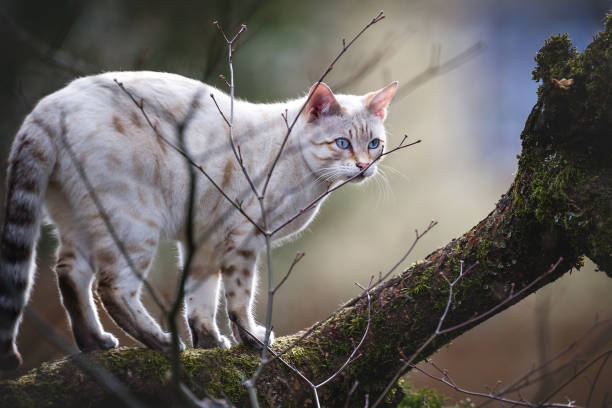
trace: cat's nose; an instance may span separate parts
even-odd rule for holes
[[[359,162],[354,163],[356,164],[356,165],[361,171],[365,169],[369,164],[370,163]]]

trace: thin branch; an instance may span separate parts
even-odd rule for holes
[[[73,76],[82,76],[99,70],[97,68],[88,63],[60,50],[55,50],[51,53],[52,48],[35,38],[28,32],[17,24],[6,14],[0,10],[0,19],[3,23],[2,25],[10,30],[15,36],[19,42],[28,46],[40,59],[48,64],[60,69]]]
[[[353,385],[349,391],[347,395],[347,398],[345,403],[344,408],[348,408],[350,403],[350,400],[352,396],[356,390],[359,384],[359,381],[357,380],[356,379]]]
[[[479,41],[460,53],[439,65],[440,48],[433,48],[430,65],[424,70],[401,86],[396,93],[395,98],[397,101],[411,93],[420,86],[436,77],[443,75],[457,68],[471,60],[486,50],[486,43]]]
[[[365,291],[368,299],[367,314],[367,322],[366,327],[360,341],[339,369],[326,379],[316,385],[298,369],[283,359],[281,355],[270,348],[262,342],[245,328],[239,325],[239,329],[243,331],[247,334],[257,343],[263,347],[266,347],[270,353],[274,356],[273,360],[276,359],[280,360],[285,366],[295,373],[311,387],[315,401],[315,405],[319,408],[321,407],[318,396],[318,389],[322,387],[331,381],[344,371],[349,364],[356,360],[359,356],[355,357],[355,355],[364,342],[369,330],[371,322],[371,298],[370,291],[372,288],[373,277],[367,288],[364,288],[356,282],[355,284]],[[250,387],[248,387],[250,396],[253,393],[254,385]],[[242,382],[247,382],[252,380],[244,381]],[[253,402],[252,397],[250,402]]]
[[[432,220],[421,234],[415,228],[415,238],[411,245],[401,258],[387,271],[384,275],[380,276],[378,280],[374,282],[373,287],[377,286],[383,282],[405,261],[412,252],[419,240],[433,228],[439,223],[436,221]],[[356,297],[343,306],[346,307],[351,306],[361,299],[363,295]]]
[[[214,23],[225,40],[228,51],[228,63],[230,74],[229,86],[230,90],[230,115],[229,119],[224,115],[219,106],[212,93],[210,95],[214,102],[216,107],[228,126],[228,132],[230,145],[243,174],[255,196],[259,198],[259,194],[243,162],[241,153],[238,152],[235,142],[233,130],[234,120],[235,85],[234,79],[233,58],[233,47],[234,43],[247,28],[246,24],[242,24],[240,28],[232,38],[231,40],[228,38],[220,24],[216,20]]]
[[[403,364],[375,402],[372,408],[374,408],[380,404],[386,395],[397,381],[404,373],[405,370],[421,353],[441,332],[441,328],[446,318],[453,300],[454,288],[457,283],[479,263],[477,262],[472,265],[464,272],[464,262],[461,260],[459,274],[455,280],[451,282],[444,273],[440,272],[440,274],[444,280],[448,283],[449,289],[448,298],[443,312],[438,321],[436,329],[424,343],[414,352],[410,358],[405,357],[401,349],[399,349],[400,354],[403,358]]]
[[[351,306],[366,295],[365,291],[349,302],[337,309],[325,318],[315,324],[303,333],[300,337],[295,340],[288,346],[277,354],[278,356],[282,356],[301,343],[301,341],[309,335],[315,330],[324,322],[328,320],[335,315],[341,310]],[[436,222],[432,221],[423,233],[419,234],[416,230],[416,236],[407,252],[403,255],[402,260],[406,259],[414,249],[419,240],[437,224]],[[395,268],[396,268],[402,263],[400,261],[387,272],[387,276],[391,274]],[[380,279],[374,282],[373,287],[376,287],[381,281]],[[276,358],[272,358],[268,363],[274,360]]]
[[[255,383],[262,370],[268,347],[270,342],[272,313],[274,293],[272,290],[272,280],[273,276],[271,254],[271,235],[268,230],[267,219],[263,198],[258,192],[244,164],[241,151],[237,149],[234,139],[233,129],[234,119],[234,108],[235,92],[233,62],[233,45],[236,40],[246,29],[246,25],[242,24],[239,30],[230,40],[219,23],[215,20],[214,23],[225,40],[228,51],[228,63],[230,74],[229,87],[230,85],[230,115],[229,119],[224,115],[212,93],[211,96],[220,114],[225,121],[228,127],[228,135],[231,148],[244,176],[248,183],[253,194],[257,197],[261,213],[262,221],[261,229],[264,234],[268,267],[269,289],[266,316],[265,335],[263,344],[261,362],[250,379],[243,382],[247,389],[251,404],[254,408],[258,408],[259,404],[255,389]]]
[[[213,93],[211,93],[210,96],[214,103],[218,111],[222,118],[231,130],[232,126],[230,123],[230,122],[222,111],[215,98]],[[225,76],[224,79],[225,81]],[[228,85],[229,87],[229,82]]]
[[[403,41],[403,35],[394,35],[390,33],[383,38],[378,45],[374,47],[374,52],[370,57],[364,60],[362,56],[359,56],[360,65],[355,68],[352,68],[353,73],[348,75],[344,75],[341,82],[335,83],[333,87],[334,91],[341,91],[348,87],[353,86],[372,72],[384,61],[388,61],[393,55],[397,54],[399,48],[396,44],[402,39]],[[343,38],[343,47],[345,42]]]
[[[451,282],[445,274],[440,273],[443,278],[449,285],[449,291],[447,303],[434,332],[412,355],[409,359],[404,358],[403,364],[376,401],[372,408],[374,408],[381,403],[384,397],[401,376],[404,375],[407,370],[413,366],[412,363],[431,342],[440,335],[451,332],[472,324],[491,314],[535,285],[542,279],[552,273],[558,266],[563,261],[563,257],[560,257],[555,264],[551,265],[548,271],[537,278],[518,292],[515,293],[513,289],[507,298],[486,312],[482,314],[458,324],[442,330],[442,326],[446,317],[452,301],[454,286],[479,263],[473,263],[465,272],[463,269],[463,261],[461,261],[459,274],[455,280]]]
[[[603,358],[605,358],[606,362],[612,353],[612,349],[608,349],[597,356],[590,361],[583,367],[577,371],[569,378],[563,383],[561,384],[547,395],[542,401],[543,401],[540,406],[545,406],[546,402],[573,381],[577,378],[585,371],[593,365],[598,361]]]
[[[608,353],[602,362],[594,378],[590,389],[589,392],[585,406],[588,407],[590,406],[590,402],[597,384],[600,376],[602,372],[610,357],[610,353],[609,355]]]
[[[567,403],[545,403],[539,404],[526,401],[524,399],[518,400],[514,400],[501,397],[495,395],[472,391],[463,388],[457,385],[448,377],[448,373],[444,371],[442,376],[438,377],[430,373],[415,365],[410,364],[410,368],[414,369],[430,378],[440,382],[461,393],[472,396],[487,398],[509,404],[532,408],[543,408],[547,407],[556,408],[581,408],[577,405],[572,400]]]
[[[272,293],[276,293],[278,290],[284,283],[289,277],[297,263],[305,256],[305,252],[297,252],[287,272],[287,273],[281,281],[274,288]]]
[[[180,340],[178,330],[177,316],[184,303],[185,291],[185,286],[191,270],[191,266],[196,249],[196,243],[194,225],[196,198],[197,180],[195,168],[187,162],[185,162],[189,176],[189,189],[188,206],[186,218],[186,225],[187,251],[186,260],[181,272],[176,295],[170,311],[167,316],[172,340],[171,349],[171,361],[172,383],[174,390],[181,399],[188,404],[195,407],[200,406],[200,402],[195,397],[181,381],[180,378],[181,362],[180,357]],[[200,94],[196,93],[190,104],[190,108],[185,117],[182,123],[177,126],[177,135],[181,150],[187,153],[187,145],[185,139],[185,132],[194,116],[196,107],[196,101],[200,98]]]
[[[551,364],[559,359],[573,349],[591,334],[596,329],[604,325],[609,325],[612,321],[612,319],[608,319],[601,321],[596,317],[594,324],[557,354],[539,366],[534,367],[510,384],[497,392],[495,395],[502,396],[510,392],[514,392],[539,381],[544,376],[529,380],[531,376],[547,367]],[[547,373],[546,375],[552,375],[576,362],[571,361],[552,371]],[[481,408],[489,404],[493,400],[486,400],[478,405],[478,408]],[[589,406],[588,402],[585,406]]]
[[[462,323],[452,326],[441,331],[440,334],[444,334],[461,328],[472,324],[477,321],[481,320],[490,315],[517,297],[518,297],[535,285],[540,281],[555,271],[559,264],[563,261],[563,257],[560,257],[555,264],[551,265],[548,271],[537,278],[519,291],[515,293],[511,291],[510,295],[504,300],[491,309],[484,313],[474,317]]]
[[[366,337],[369,332],[371,320],[371,298],[370,291],[372,286],[373,276],[367,289],[363,288],[362,286],[357,283],[354,283],[366,292],[368,304],[367,311],[367,324],[361,339],[357,345],[353,350],[342,366],[333,374],[325,380],[316,385],[315,388],[317,389],[323,386],[331,381],[341,373],[346,367],[349,364],[355,359],[355,355],[364,342]]]

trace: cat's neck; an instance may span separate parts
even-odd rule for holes
[[[246,155],[243,154],[245,166],[251,175],[260,195],[269,176],[270,180],[266,190],[265,202],[270,226],[278,225],[301,211],[330,187],[326,182],[319,180],[307,163],[301,150],[300,135],[302,124],[301,118],[288,136],[286,143],[270,177],[270,170],[285,138],[293,120],[298,114],[306,98],[302,98],[282,103],[262,105],[246,104],[236,109],[236,140],[240,139],[251,145]],[[308,211],[293,224],[284,229],[282,235],[286,235],[301,229],[316,212],[318,204]],[[245,140],[245,135],[249,136],[250,140]],[[282,115],[286,115],[286,122]]]

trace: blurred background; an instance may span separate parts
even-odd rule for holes
[[[274,251],[275,277],[280,281],[297,250],[307,254],[277,296],[273,324],[277,335],[290,334],[323,318],[359,291],[352,282],[367,284],[370,276],[389,269],[413,241],[415,228],[421,230],[433,219],[440,224],[421,240],[404,267],[463,233],[487,215],[512,182],[520,146],[519,134],[536,99],[537,84],[530,79],[534,55],[550,35],[567,32],[580,52],[601,28],[602,19],[612,4],[604,0],[496,1],[476,0],[346,1],[160,1],[0,0],[0,150],[2,179],[10,145],[19,125],[36,101],[78,76],[105,71],[142,69],[175,72],[224,88],[218,74],[227,74],[224,44],[211,22],[218,19],[230,34],[242,23],[248,24],[234,59],[237,96],[255,102],[278,101],[303,95],[339,51],[342,37],[349,39],[382,9],[387,17],[370,29],[343,57],[325,81],[337,92],[363,94],[399,79],[400,87],[386,122],[392,145],[404,136],[424,142],[388,157],[381,168],[385,176],[368,184],[339,191],[328,200],[316,220],[299,239]],[[438,366],[448,369],[455,382],[471,390],[485,392],[499,381],[506,386],[535,366],[550,359],[588,331],[599,314],[600,320],[612,318],[612,282],[588,260],[583,268],[565,276],[519,304],[476,327],[433,356]],[[525,399],[537,399],[557,389],[589,360],[612,345],[611,324],[597,326],[549,368],[542,380],[520,391]],[[55,276],[50,268],[57,243],[50,225],[44,227],[38,254],[39,271],[30,305],[72,343],[72,338],[60,303]],[[27,318],[22,326],[19,345],[26,362],[19,373],[64,354]],[[170,300],[176,287],[176,255],[169,244],[162,249],[149,280]],[[597,364],[556,394],[557,401],[569,397],[584,406],[598,369]],[[612,363],[604,368],[590,402],[593,407],[612,406]],[[466,397],[413,372],[407,379],[414,387],[433,387],[456,401]],[[264,320],[265,292],[259,297],[258,316]],[[436,77],[427,68],[438,63],[445,67]],[[105,317],[105,326],[119,336],[122,332]],[[136,344],[122,335],[122,345]],[[152,304],[151,313],[161,316]]]

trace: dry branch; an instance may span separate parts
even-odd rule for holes
[[[515,295],[533,282],[560,257],[564,259],[554,271],[496,311],[500,311],[581,264],[583,255],[591,258],[602,270],[612,277],[612,163],[610,159],[612,116],[612,14],[606,18],[606,28],[582,54],[577,53],[566,36],[553,36],[536,56],[537,66],[533,73],[534,79],[543,81],[538,93],[539,98],[528,119],[521,137],[523,148],[515,180],[490,214],[468,232],[429,255],[424,261],[370,291],[371,308],[365,296],[355,299],[309,334],[282,357],[315,383],[327,378],[340,367],[370,321],[368,334],[359,350],[361,355],[321,390],[318,396],[323,406],[344,406],[349,395],[355,404],[376,399],[402,364],[398,355],[398,346],[407,356],[416,352],[433,333],[447,304],[449,285],[441,274],[451,281],[456,279],[462,259],[468,265],[479,263],[454,286],[454,302],[445,319],[448,328],[487,312],[506,299],[513,287]],[[46,364],[19,379],[0,383],[0,406],[22,407],[36,405],[43,400],[47,406],[106,406],[113,398],[93,379],[80,370],[73,357]],[[197,396],[210,395],[228,398],[238,406],[246,406],[249,398],[241,380],[254,372],[260,363],[259,353],[244,347],[236,347],[230,350],[188,350],[183,353],[184,382]],[[170,406],[166,374],[171,364],[160,353],[146,349],[122,348],[115,350],[91,353],[90,357],[116,376],[150,406]],[[264,367],[257,383],[258,398],[271,406],[308,405],[312,400],[311,388],[278,360]],[[415,362],[427,356],[479,321],[453,331],[440,334],[416,357]],[[301,334],[278,338],[272,349],[282,350]],[[383,401],[390,406],[399,393],[391,392]],[[561,87],[557,84],[564,79],[573,79],[572,85]]]

